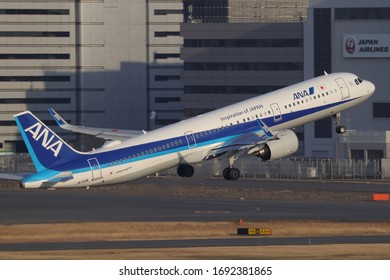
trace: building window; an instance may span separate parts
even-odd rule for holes
[[[314,122],[314,133],[315,138],[332,138],[332,119],[330,118],[324,118],[326,119],[319,120]]]
[[[184,47],[201,48],[280,48],[295,47],[299,48],[303,47],[303,39],[184,39]]]
[[[178,75],[156,75],[155,77],[154,75],[154,80],[157,81],[165,81],[176,80],[180,80],[180,76]]]
[[[9,53],[5,54],[0,54],[0,59],[70,59],[70,54],[20,54]]]
[[[65,82],[70,81],[70,76],[0,76],[0,82]]]
[[[161,59],[176,58],[180,58],[180,53],[155,53],[154,55],[154,59]]]
[[[69,9],[0,9],[0,14],[11,15],[69,15]]]
[[[184,93],[187,94],[256,94],[258,95],[267,93],[285,87],[283,86],[218,86],[184,86]]]
[[[351,149],[350,154],[351,152],[351,159],[356,160],[364,160],[364,150],[357,150]]]
[[[338,20],[373,20],[390,19],[390,8],[336,8],[335,11],[335,19]]]
[[[215,62],[214,63],[208,62],[194,62],[188,63],[184,63],[184,70],[189,71],[303,71],[303,62],[251,62]]]
[[[324,71],[331,72],[331,51],[332,43],[331,36],[331,9],[314,9],[314,76],[322,76]]]
[[[65,32],[59,31],[0,31],[0,37],[68,37],[70,36],[70,32],[64,31]]]
[[[156,97],[155,99],[155,103],[162,103],[175,102],[179,102],[181,101],[180,97]]]
[[[171,9],[158,9],[154,10],[154,15],[160,15],[177,14],[181,14],[179,15],[183,14],[183,10]]]
[[[67,103],[71,103],[71,99],[69,98],[0,98],[0,104],[44,104],[57,103],[62,104]]]
[[[390,103],[373,103],[373,118],[390,118]]]
[[[155,122],[156,125],[167,125],[175,123],[180,121],[180,119],[156,119]]]
[[[384,156],[383,150],[367,150],[367,159],[370,160],[378,160],[383,158]]]
[[[176,36],[180,36],[180,32],[178,31],[167,31],[165,32],[154,32],[154,36],[157,37],[161,37]]]

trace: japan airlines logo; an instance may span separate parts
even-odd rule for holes
[[[61,149],[63,144],[60,140],[56,140],[54,134],[50,135],[50,131],[41,124],[41,123],[38,122],[23,131],[31,133],[32,137],[35,141],[37,141],[42,140],[41,145],[47,150],[51,150],[53,153],[54,157],[57,157]]]
[[[350,54],[353,54],[355,52],[356,44],[354,39],[352,38],[348,38],[345,43],[345,47],[346,51]]]

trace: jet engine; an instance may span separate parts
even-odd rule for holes
[[[265,161],[271,160],[275,160],[295,153],[298,149],[298,139],[296,135],[292,130],[286,129],[287,130],[282,130],[275,134],[277,139],[271,140],[269,141],[254,154],[259,157]]]

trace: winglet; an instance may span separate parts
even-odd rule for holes
[[[48,107],[48,110],[54,119],[60,127],[64,125],[68,124],[55,110],[50,107]]]

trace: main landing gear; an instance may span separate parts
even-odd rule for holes
[[[333,114],[333,118],[336,124],[336,129],[335,129],[338,134],[344,134],[346,132],[346,128],[344,126],[340,125],[341,119],[341,113],[338,113],[334,115]]]
[[[230,167],[225,168],[223,171],[223,176],[225,180],[230,180],[234,181],[239,179],[240,177],[240,173],[239,169],[233,167],[233,164],[236,159],[239,157],[233,156],[229,158],[229,163]]]
[[[186,164],[182,164],[184,165],[179,165],[177,169],[177,174],[181,177],[192,177],[194,173],[194,169],[193,166]]]

